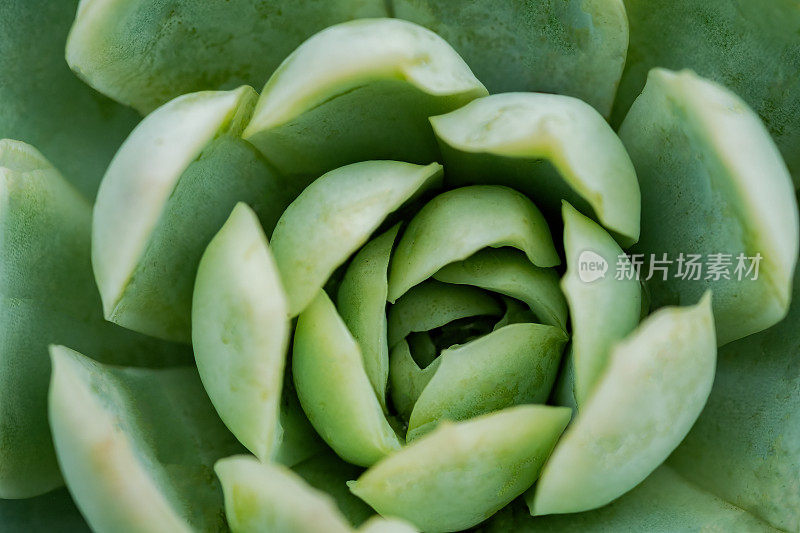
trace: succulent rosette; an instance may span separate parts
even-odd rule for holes
[[[793,284],[800,240],[796,192],[800,5],[776,0],[760,11],[731,0],[710,7],[698,1],[580,0],[494,3],[411,0],[220,2],[81,0],[73,21],[56,7],[14,1],[4,10],[54,29],[42,43],[65,55],[71,72],[50,52],[33,57],[37,76],[0,83],[0,135],[21,139],[0,141],[3,350],[0,359],[0,529],[24,530],[304,532],[509,531],[797,531],[800,527],[800,372]],[[17,56],[32,54],[40,42],[0,21]],[[673,261],[685,271],[688,256],[716,261],[713,269],[696,276],[668,270]],[[66,88],[62,101],[45,98],[43,83]],[[130,110],[97,95],[93,89],[145,115],[134,128]],[[16,72],[26,67],[7,55],[0,62]],[[697,48],[697,35],[720,32]]]

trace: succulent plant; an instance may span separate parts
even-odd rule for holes
[[[12,2],[0,10],[21,20],[0,37],[11,45],[0,64],[36,75],[0,82],[0,135],[20,139],[0,141],[3,318],[0,330],[0,529],[16,531],[244,532],[583,531],[800,531],[800,397],[795,270],[800,239],[795,179],[800,8],[789,0],[776,0],[761,10],[736,0],[708,6],[694,0],[591,0],[446,3],[427,0],[277,1],[81,0],[67,38],[74,3]],[[691,257],[715,262],[699,277],[668,270],[689,268]],[[146,115],[134,128],[130,110],[91,91],[95,90]],[[698,34],[717,31],[707,43],[696,43]],[[65,88],[54,100],[43,85]]]

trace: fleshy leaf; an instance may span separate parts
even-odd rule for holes
[[[386,419],[366,373],[360,350],[326,293],[320,290],[316,297],[298,318],[294,340],[292,371],[300,402],[314,428],[339,456],[352,463],[362,466],[369,466],[402,445]]]
[[[429,30],[405,21],[394,19],[370,19],[339,24],[318,33],[304,43],[286,59],[265,85],[251,121],[243,136],[255,145],[283,174],[312,179],[339,166],[366,160],[389,159],[425,164],[439,159],[437,145],[427,117],[455,110],[475,98],[486,95],[486,90],[450,45]]]
[[[375,516],[363,524],[363,526],[357,530],[360,533],[416,533],[419,531],[407,522],[396,518],[387,518],[379,516]]]
[[[389,346],[394,346],[412,332],[425,332],[439,327],[458,319],[483,315],[500,316],[502,309],[498,301],[488,293],[474,287],[453,285],[431,280],[427,280],[410,289],[391,306],[388,316]]]
[[[333,533],[350,533],[352,529],[329,495],[308,485],[302,478],[288,469],[279,465],[259,462],[252,456],[235,456],[218,461],[215,468],[221,482],[225,498],[225,510],[232,533],[317,533],[322,531]]]
[[[674,266],[666,277],[657,272],[649,281],[654,306],[695,303],[708,288],[714,291],[713,308],[720,345],[772,326],[785,316],[789,305],[792,275],[797,259],[799,238],[797,206],[790,177],[775,145],[758,117],[733,93],[688,71],[677,73],[654,68],[642,94],[633,105],[620,130],[620,134],[636,167],[642,189],[642,239],[634,251],[659,260],[666,254],[667,261],[677,262],[681,256],[700,255],[700,264],[706,264],[707,269],[693,273],[687,265],[681,277]],[[715,274],[710,265],[716,265],[724,275]],[[747,272],[756,262],[760,254],[757,271]]]
[[[64,61],[64,43],[79,0],[5,0],[0,7],[0,70],[3,74],[0,88],[0,138],[13,138],[35,145],[87,199],[94,198],[100,180],[113,155],[139,118],[135,112],[99,95],[75,77]]]
[[[63,346],[52,346],[53,371],[48,402],[50,421],[59,464],[72,495],[92,529],[99,532],[173,532],[212,531],[225,527],[222,515],[222,494],[212,472],[212,466],[217,459],[240,451],[241,447],[220,421],[207,399],[196,371],[190,368],[151,370],[110,367],[102,365]]]
[[[583,404],[605,369],[612,346],[629,334],[638,325],[641,309],[641,289],[639,280],[633,277],[617,279],[614,272],[621,260],[624,265],[630,265],[630,261],[616,242],[604,229],[565,202],[563,206],[564,237],[567,271],[562,281],[562,287],[569,303],[572,326],[572,353],[574,368],[574,392],[576,401],[579,406]],[[605,270],[590,270],[592,265]]]
[[[23,532],[28,533],[92,533],[73,501],[66,488],[62,488],[37,497],[14,500],[0,499],[0,523],[5,531],[9,533]]]
[[[687,434],[704,406],[712,385],[716,360],[716,345],[709,293],[695,307],[663,308],[649,317],[632,333],[613,348],[607,368],[545,465],[538,483],[525,497],[533,515],[587,511],[605,505],[636,486],[663,462]]]
[[[337,307],[344,322],[360,347],[366,373],[382,407],[386,412],[386,394],[389,366],[386,302],[388,291],[388,267],[392,249],[399,227],[397,225],[364,246],[356,255],[348,266],[338,290]]]
[[[794,178],[795,186],[800,184],[800,78],[797,74],[800,52],[797,41],[800,30],[800,11],[795,0],[772,0],[767,4],[737,0],[710,2],[703,0],[625,0],[630,26],[630,51],[614,109],[614,123],[619,124],[645,84],[649,71],[657,66],[676,70],[690,68],[702,76],[726,86],[744,100],[760,115],[776,142]]]
[[[41,494],[62,484],[47,422],[47,388],[51,368],[46,346],[51,343],[67,343],[95,354],[99,360],[133,365],[160,366],[191,361],[190,349],[147,338],[106,322],[103,317],[90,266],[90,233],[91,207],[33,147],[17,141],[0,140],[0,498],[21,498]]]
[[[687,437],[668,462],[686,478],[723,499],[758,516],[784,531],[797,531],[800,527],[800,360],[798,356],[800,344],[800,272],[795,272],[794,297],[789,314],[781,323],[766,331],[729,344],[720,349],[718,366],[714,386],[705,409]]]
[[[308,187],[293,201],[280,218],[271,239],[271,245],[289,300],[289,312],[292,317],[300,313],[318,293],[333,272],[367,241],[370,236],[392,212],[427,189],[437,185],[441,181],[442,167],[435,163],[425,166],[393,161],[365,161],[340,168],[323,175]]]
[[[389,282],[389,301],[394,302],[411,288],[430,277],[447,264],[465,259],[484,247],[513,246],[523,251],[531,262],[540,267],[549,267],[559,264],[560,260],[554,246],[547,222],[534,204],[523,195],[509,188],[498,186],[480,186],[476,185],[453,190],[439,195],[426,204],[413,218],[404,232],[394,253],[390,267]]]
[[[250,113],[256,96],[250,87],[242,87],[233,91],[197,93],[183,96],[165,105],[147,117],[127,139],[112,162],[101,184],[94,210],[92,253],[94,270],[108,319],[131,329],[171,340],[190,342],[192,288],[197,266],[204,249],[238,201],[250,202],[270,231],[288,201],[286,187],[254,148],[236,137]]]
[[[455,185],[490,183],[510,186],[530,196],[538,206],[556,218],[564,198],[585,214],[594,218],[611,231],[624,248],[637,241],[640,234],[640,192],[636,173],[623,144],[602,116],[586,103],[568,96],[531,93],[505,93],[478,99],[451,113],[429,119],[440,142],[449,181]]]
[[[492,0],[476,0],[466,3],[425,0],[392,0],[396,17],[413,21],[437,32],[459,52],[492,93],[515,91],[532,91],[570,95],[587,101],[605,116],[609,115],[616,90],[625,62],[628,40],[628,25],[622,0],[549,0],[534,2],[496,2]]]
[[[350,485],[351,491],[375,508],[380,514],[404,518],[423,530],[432,533],[465,529],[480,523],[514,499],[535,481],[543,464],[569,420],[570,412],[567,408],[529,405],[510,408],[460,423],[443,422],[437,429],[376,464]]]
[[[410,417],[415,404],[420,395],[435,373],[442,361],[438,357],[421,369],[410,352],[408,343],[402,339],[398,344],[393,347],[390,354],[390,390],[392,402],[398,413],[407,421]]]
[[[684,479],[667,466],[661,466],[637,487],[605,507],[587,512],[531,517],[528,509],[524,504],[515,502],[493,517],[482,530],[486,533],[557,533],[577,531],[585,533],[634,532],[663,533],[695,533],[699,531],[717,532],[778,533],[775,529],[739,508],[716,497]]]
[[[382,0],[319,0],[254,2],[250,0],[227,0],[223,2],[187,2],[180,0],[163,0],[156,3],[146,0],[82,0],[66,48],[67,61],[74,71],[96,89],[145,113],[182,94],[202,90],[228,88],[243,84],[261,86],[288,54],[306,38],[332,24],[355,18],[384,16],[386,12]],[[63,63],[63,38],[60,55]]]
[[[434,274],[434,279],[447,283],[472,285],[524,301],[542,323],[559,327],[566,331],[567,319],[567,304],[559,287],[556,270],[534,266],[523,254],[511,249],[483,249],[463,261],[449,264]]]
[[[410,417],[407,440],[415,438],[441,420],[464,420],[515,405],[544,403],[549,396],[558,371],[560,359],[567,336],[559,327],[526,323],[508,325],[470,342],[444,350],[437,360],[441,361],[435,373],[419,395]]]
[[[289,338],[289,324],[286,299],[275,263],[255,213],[241,202],[234,209],[226,223],[209,244],[200,262],[194,292],[192,314],[193,347],[199,373],[206,390],[222,420],[240,441],[261,460],[268,461],[281,435],[277,432],[283,375]]]

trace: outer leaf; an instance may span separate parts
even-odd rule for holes
[[[774,529],[741,509],[710,494],[682,478],[667,466],[661,466],[637,487],[605,507],[588,512],[532,517],[524,505],[512,504],[493,517],[483,530],[487,533],[506,533],[510,531],[521,533],[561,533],[567,531],[579,531],[583,533],[634,532],[667,533],[723,532],[754,533],[778,533]]]
[[[564,232],[564,245],[567,262],[567,272],[562,281],[562,287],[569,303],[572,326],[572,355],[574,359],[574,393],[578,405],[582,405],[605,369],[613,345],[630,333],[638,324],[641,311],[641,287],[638,279],[616,279],[614,268],[620,260],[630,265],[620,247],[606,231],[565,202],[563,206]],[[602,278],[582,280],[581,276],[591,272],[587,263],[604,261],[609,269]]]
[[[442,359],[438,357],[424,368],[420,368],[409,350],[409,345],[404,339],[393,347],[390,356],[390,388],[392,403],[399,414],[408,422],[416,401],[435,373],[441,363]]]
[[[563,198],[610,229],[624,247],[639,240],[640,191],[633,165],[621,141],[603,118],[592,107],[577,99],[560,95],[525,93],[508,93],[481,98],[451,113],[430,119],[441,145],[449,179],[455,184],[493,183],[510,186],[530,196],[539,207],[557,216]]]
[[[366,522],[362,527],[358,529],[358,533],[416,533],[418,530],[405,521],[394,518],[387,518],[376,516]]]
[[[18,532],[33,533],[90,533],[91,531],[70,496],[65,487],[37,497],[18,500],[10,500],[0,499],[0,523],[5,531],[12,533]]]
[[[452,285],[431,280],[427,280],[413,287],[393,304],[388,313],[389,329],[389,345],[394,346],[412,332],[425,332],[442,326],[452,321],[464,318],[484,315],[497,316],[501,315],[501,307],[497,300],[487,293],[473,287]]]
[[[298,318],[294,341],[292,370],[299,399],[311,423],[322,437],[341,458],[358,465],[368,466],[402,445],[385,417],[367,376],[359,348],[324,291],[319,291],[318,295]]]
[[[645,84],[650,69],[657,67],[676,69],[691,68],[703,76],[727,87],[750,105],[764,121],[794,177],[795,185],[800,184],[800,78],[797,74],[800,51],[797,35],[800,30],[800,8],[795,0],[774,0],[764,3],[741,0],[723,0],[712,2],[701,0],[625,0],[631,27],[631,48],[614,110],[614,122],[619,124]]]
[[[541,477],[534,490],[525,495],[532,515],[577,512],[593,509],[609,503],[637,485],[662,463],[684,438],[702,410],[712,386],[716,358],[716,345],[710,295],[706,294],[697,306],[684,308],[664,308],[651,315],[642,325],[613,349],[607,369],[543,469]]]
[[[364,246],[353,259],[347,269],[338,290],[338,309],[342,318],[358,344],[362,354],[366,373],[382,407],[386,412],[386,392],[389,368],[389,356],[388,352],[386,302],[388,290],[388,266],[392,249],[399,227],[398,224]]]
[[[136,113],[100,96],[74,76],[64,61],[64,43],[79,0],[5,0],[0,5],[0,70],[3,74],[0,83],[0,138],[14,138],[37,146],[45,155],[86,198],[94,198],[100,180],[114,153],[138,120]]]
[[[182,0],[82,0],[66,46],[67,61],[75,72],[98,90],[145,113],[182,94],[200,90],[227,88],[243,84],[260,86],[287,55],[306,38],[330,25],[354,18],[384,16],[386,12],[381,0],[322,0],[253,2],[249,0],[228,0],[224,2],[198,2]]]
[[[429,202],[414,216],[402,236],[392,259],[389,277],[389,301],[393,303],[409,289],[430,277],[447,264],[465,259],[482,248],[510,246],[518,248],[526,254],[531,262],[538,266],[547,267],[557,265],[560,260],[555,250],[547,223],[535,205],[524,196],[514,190],[498,186],[471,186],[449,191],[438,196]]]
[[[352,530],[337,508],[332,498],[325,493],[311,487],[292,471],[278,465],[258,462],[253,456],[236,456],[220,460],[214,467],[222,483],[225,499],[225,510],[232,533],[317,533],[323,531],[333,533],[348,533]]]
[[[192,319],[193,345],[199,373],[205,388],[221,418],[242,443],[263,461],[269,460],[281,437],[278,427],[281,392],[289,334],[286,297],[281,286],[277,268],[255,213],[241,202],[234,209],[226,223],[209,244],[199,265],[193,300]]]
[[[337,169],[322,176],[300,194],[281,216],[272,236],[271,244],[289,300],[289,316],[296,316],[311,302],[336,268],[342,264],[367,241],[370,236],[392,212],[441,180],[442,166],[435,163],[425,166],[393,161],[366,161]]]
[[[62,484],[46,417],[46,398],[50,369],[47,347],[49,343],[64,342],[92,352],[101,360],[126,364],[159,366],[190,362],[190,350],[149,339],[106,322],[103,318],[90,268],[89,247],[91,207],[33,147],[17,141],[0,140],[0,498],[20,498],[41,494]]]
[[[93,530],[99,532],[148,532],[217,531],[224,527],[222,516],[222,496],[211,472],[212,465],[219,457],[235,453],[241,448],[217,417],[206,398],[196,371],[188,368],[155,371],[107,367],[65,347],[55,346],[50,349],[54,367],[49,396],[49,415],[60,466],[75,501]]]
[[[771,329],[727,345],[720,350],[716,379],[706,407],[690,433],[670,459],[670,464],[684,476],[723,499],[760,517],[778,528],[788,531],[800,530],[800,356],[800,328],[800,273],[795,273],[794,302],[786,319]]]
[[[434,274],[435,279],[448,283],[472,285],[508,296],[525,302],[536,315],[537,319],[543,323],[559,327],[566,330],[567,320],[567,303],[558,285],[558,276],[555,270],[535,266],[522,254],[510,249],[485,249],[478,252],[463,261],[447,265]]]
[[[167,339],[189,342],[192,288],[197,265],[205,247],[238,201],[251,202],[270,228],[286,204],[285,189],[271,169],[251,146],[235,137],[250,113],[256,96],[250,87],[242,87],[234,91],[197,93],[178,98],[147,117],[132,133],[113,160],[101,185],[94,211],[92,254],[94,269],[108,319],[132,329]]]
[[[636,166],[643,192],[642,239],[635,251],[647,254],[667,254],[668,259],[676,261],[680,254],[731,254],[730,279],[715,279],[704,272],[699,280],[679,279],[674,271],[666,281],[655,275],[650,284],[654,305],[695,303],[709,287],[714,291],[714,312],[720,345],[772,326],[785,316],[789,304],[792,274],[797,260],[800,237],[796,202],[790,177],[778,151],[758,117],[735,94],[688,71],[677,73],[655,68],[646,87],[621,126],[620,134]],[[761,256],[757,281],[744,276],[741,282],[734,273],[739,253],[749,257]]]
[[[588,101],[603,115],[608,117],[625,61],[628,42],[628,25],[622,0],[571,0],[566,2],[554,0],[537,1],[520,0],[498,3],[491,0],[480,0],[464,3],[429,0],[392,0],[396,16],[421,24],[438,33],[458,51],[492,93],[512,91],[534,91],[569,95]]]
[[[518,406],[473,419],[467,422],[441,424],[436,430],[376,464],[350,485],[351,490],[383,515],[400,516],[427,532],[455,531],[473,526],[484,520],[511,501],[535,481],[543,464],[569,420],[569,409],[545,406]]]
[[[427,120],[429,116],[449,112],[477,97],[487,95],[486,90],[455,51],[437,35],[415,24],[395,19],[375,19],[349,22],[330,27],[309,39],[287,58],[264,87],[253,117],[244,134],[282,173],[315,178],[326,171],[354,162],[379,159],[392,159],[424,164],[439,159],[436,143]]]
[[[464,420],[515,405],[544,403],[548,398],[557,374],[561,354],[568,337],[560,328],[530,323],[508,325],[466,344],[444,350],[438,359],[442,362],[417,399],[410,417],[407,438],[410,440],[429,430],[441,420]]]

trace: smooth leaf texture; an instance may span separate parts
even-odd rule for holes
[[[413,287],[395,302],[391,307],[388,314],[389,346],[394,346],[412,332],[425,332],[445,325],[459,319],[484,315],[493,316],[500,316],[502,308],[498,300],[487,293],[473,287],[447,284],[432,280],[427,280]]]
[[[795,185],[800,184],[800,78],[797,74],[800,57],[800,43],[797,36],[800,31],[800,10],[795,0],[772,0],[765,3],[746,0],[721,0],[710,2],[703,0],[625,0],[630,26],[630,50],[618,97],[615,103],[613,122],[618,125],[645,84],[650,68],[661,67],[676,70],[690,68],[702,76],[726,86],[750,105],[764,121],[781,152],[794,178]]]
[[[190,342],[192,289],[198,263],[205,247],[239,200],[252,205],[270,232],[290,198],[291,188],[286,186],[252,146],[237,137],[252,108],[256,95],[250,87],[242,87],[234,91],[197,93],[178,98],[149,115],[126,141],[107,172],[98,194],[93,225],[93,262],[107,317],[129,328],[172,340]]]
[[[193,347],[199,373],[206,390],[222,420],[240,441],[261,460],[270,461],[275,446],[280,442],[279,417],[281,393],[290,329],[287,313],[287,303],[275,262],[255,213],[241,202],[234,209],[226,223],[209,244],[200,262],[195,285],[192,310]]]
[[[537,267],[524,255],[513,249],[482,249],[465,260],[447,265],[434,274],[434,279],[447,283],[471,285],[508,296],[524,302],[536,316],[539,322],[559,327],[566,331],[567,319],[567,303],[559,287],[557,273],[554,269]]]
[[[69,69],[64,60],[64,43],[79,0],[5,0],[0,6],[0,79],[0,138],[13,138],[35,145],[87,199],[94,198],[100,180],[112,156],[139,119],[136,113],[98,94],[79,80]]]
[[[60,467],[76,503],[95,532],[164,532],[219,531],[225,526],[222,516],[222,494],[212,472],[212,465],[220,458],[240,451],[241,447],[220,421],[206,397],[196,371],[190,368],[159,370],[130,369],[105,366],[62,346],[52,346],[53,371],[48,402],[50,422]]]
[[[574,393],[577,404],[582,406],[605,369],[612,346],[629,334],[638,324],[641,311],[641,287],[638,279],[616,279],[615,269],[625,268],[618,265],[621,260],[625,266],[630,264],[620,247],[604,229],[565,202],[562,209],[564,222],[564,244],[567,266],[567,271],[562,281],[563,290],[569,302],[572,325],[572,353],[574,368]],[[608,268],[603,277],[593,280],[588,277],[590,264],[603,261]]]
[[[694,304],[708,288],[714,290],[714,313],[720,345],[772,326],[785,316],[789,305],[792,275],[797,261],[799,238],[797,205],[790,177],[778,150],[757,115],[733,93],[688,71],[678,73],[656,68],[651,73],[646,87],[631,109],[619,132],[635,164],[642,189],[642,239],[634,251],[677,261],[681,254],[701,254],[702,262],[713,263],[712,254],[727,254],[729,279],[716,277],[707,269],[700,273],[700,279],[680,279],[674,267],[666,281],[656,275],[649,282],[654,307],[670,304]],[[737,272],[739,253],[743,258],[761,256],[757,279],[747,275],[748,262],[744,261],[745,270]]]
[[[685,477],[719,497],[758,516],[785,531],[800,530],[800,328],[800,273],[796,273],[793,303],[788,316],[781,323],[766,331],[729,344],[720,349],[716,379],[707,405],[691,432],[668,462]]]
[[[355,18],[384,16],[386,12],[382,0],[319,0],[254,2],[250,0],[227,0],[223,2],[197,2],[189,0],[82,0],[66,46],[67,61],[74,71],[96,89],[145,113],[182,94],[201,90],[230,88],[243,84],[261,86],[286,56],[306,38],[332,24]],[[60,57],[63,62],[63,38]]]
[[[66,488],[62,488],[37,497],[17,500],[0,499],[0,524],[6,532],[13,533],[19,532],[32,533],[92,533],[70,496]]]
[[[360,350],[326,293],[322,290],[297,320],[292,361],[292,371],[300,402],[311,423],[320,435],[341,458],[358,465],[368,466],[401,447],[401,442],[388,422],[366,374]]]
[[[436,273],[439,269],[452,262],[463,260],[484,247],[514,247],[524,252],[532,263],[541,267],[549,267],[559,264],[560,260],[554,247],[550,231],[544,218],[535,205],[523,195],[507,187],[478,185],[453,190],[440,194],[424,206],[413,218],[401,237],[392,259],[389,277],[389,301],[393,303],[411,288]]]
[[[357,253],[347,268],[338,290],[337,307],[342,319],[358,344],[363,358],[365,370],[382,407],[386,412],[386,392],[389,368],[389,358],[387,338],[387,326],[386,303],[388,291],[388,266],[393,245],[400,225],[396,226],[369,242]]]
[[[536,487],[525,495],[532,515],[577,512],[594,509],[610,502],[636,486],[663,462],[687,434],[704,406],[712,386],[716,361],[716,345],[710,293],[694,307],[664,308],[651,315],[631,334],[613,348],[607,369],[546,463]]]
[[[567,336],[561,329],[551,326],[525,323],[508,325],[470,342],[444,350],[438,358],[441,362],[430,380],[419,395],[410,417],[408,428],[408,439],[416,438],[441,420],[464,420],[515,405],[544,403],[549,396],[558,371],[560,359]]]
[[[323,173],[346,164],[375,159],[390,159],[426,164],[439,159],[437,146],[428,121],[429,116],[448,112],[488,93],[457,53],[440,37],[426,29],[411,23],[395,19],[370,19],[339,24],[316,34],[293,52],[281,65],[264,87],[252,120],[243,134],[284,174],[314,179]]]
[[[46,399],[50,368],[47,346],[51,343],[64,342],[91,352],[102,361],[134,365],[161,366],[192,361],[188,349],[156,341],[118,327],[103,320],[100,303],[91,273],[89,245],[91,206],[44,158],[35,148],[17,141],[0,139],[0,498],[18,498],[39,495],[62,484],[47,422]]]
[[[381,514],[404,518],[423,530],[431,533],[464,529],[480,523],[511,501],[534,482],[542,465],[569,420],[570,409],[547,406],[518,406],[459,423],[443,423],[434,431],[376,464],[350,485],[351,491],[366,501]]]
[[[300,313],[318,293],[333,272],[364,244],[390,214],[426,190],[441,183],[442,166],[436,163],[424,166],[394,161],[366,161],[346,166],[327,173],[310,185],[293,201],[280,218],[271,239],[271,244],[289,301],[289,314],[293,317]]]
[[[621,141],[601,115],[586,103],[568,96],[530,93],[506,93],[479,99],[451,113],[430,119],[440,143],[449,181],[452,185],[479,184],[498,184],[512,187],[528,195],[540,208],[557,218],[563,198],[611,230],[623,246],[627,247],[639,239],[640,192],[634,167]]]
[[[516,0],[500,3],[489,0],[475,0],[465,3],[430,0],[392,0],[395,16],[426,26],[440,35],[458,51],[492,93],[515,91],[530,91],[570,95],[589,102],[603,115],[608,117],[625,61],[628,42],[628,25],[622,0]]]
[[[393,347],[390,354],[390,387],[391,399],[394,407],[404,420],[408,421],[417,400],[424,389],[435,373],[441,363],[442,359],[437,357],[422,369],[412,355],[408,343],[402,339],[398,344]]]

